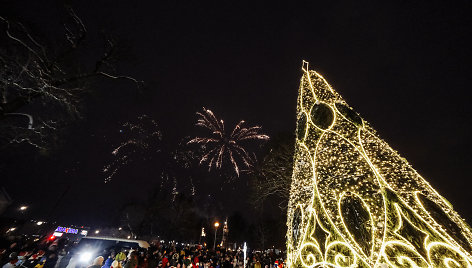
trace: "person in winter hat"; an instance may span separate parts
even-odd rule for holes
[[[121,264],[122,263],[116,260],[114,260],[111,265],[110,268],[123,268]]]
[[[1,267],[4,268],[12,268],[16,267],[16,264],[18,261],[17,253],[15,252],[14,252],[9,255],[9,261]]]
[[[92,265],[87,268],[101,268],[101,265],[102,267],[104,261],[104,257],[102,256],[98,256],[94,261]]]
[[[138,264],[138,255],[136,251],[131,251],[129,255],[129,259],[125,265],[124,268],[137,268]]]
[[[115,260],[119,261],[117,262],[121,262],[125,260],[126,260],[126,255],[125,253],[121,251],[122,252],[118,253],[115,257]]]
[[[114,260],[115,255],[116,254],[112,251],[105,262],[104,261],[104,266],[103,264],[102,268],[110,268]]]

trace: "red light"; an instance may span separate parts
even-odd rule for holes
[[[54,240],[56,237],[53,235],[52,234],[49,238],[49,240]]]

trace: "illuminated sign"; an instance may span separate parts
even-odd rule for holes
[[[78,234],[78,229],[70,228],[63,227],[59,226],[55,231],[56,232],[65,233]]]

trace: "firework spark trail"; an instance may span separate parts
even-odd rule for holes
[[[253,162],[248,152],[240,143],[241,141],[256,140],[268,140],[270,136],[260,133],[262,127],[256,126],[247,128],[242,125],[246,122],[242,120],[237,124],[229,135],[225,132],[223,120],[218,120],[211,110],[203,108],[203,112],[198,112],[196,113],[199,117],[195,125],[210,130],[212,135],[211,137],[197,137],[189,141],[188,144],[197,144],[205,146],[206,152],[200,160],[200,164],[207,162],[209,171],[213,167],[217,169],[222,169],[224,158],[229,158],[234,170],[239,178],[240,168],[236,160],[235,156],[241,159],[244,166],[249,167],[251,162]]]
[[[120,130],[126,140],[121,142],[118,146],[113,149],[111,153],[114,157],[113,161],[102,169],[103,174],[104,172],[108,176],[104,179],[105,183],[110,182],[113,177],[124,167],[129,163],[136,160],[140,157],[144,160],[147,160],[147,154],[150,153],[149,150],[155,150],[152,152],[159,152],[160,143],[162,139],[162,135],[158,128],[157,122],[145,115],[141,115],[135,122],[127,122],[121,125],[124,130]]]

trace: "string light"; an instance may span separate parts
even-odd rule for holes
[[[395,151],[384,141],[380,139],[373,128],[357,114],[327,82],[322,76],[308,68],[308,62],[304,62],[297,107],[297,137],[287,223],[287,263],[288,267],[450,267],[472,267],[472,230],[453,209],[449,202],[441,196]]]

